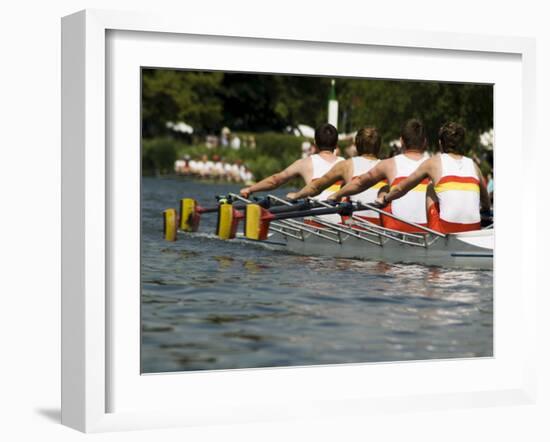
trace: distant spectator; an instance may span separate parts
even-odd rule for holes
[[[213,172],[214,164],[213,162],[209,160],[207,155],[203,155],[201,163],[203,164],[201,175],[204,177],[209,177],[211,176]]]
[[[232,149],[237,150],[239,150],[241,145],[241,141],[238,135],[233,135],[231,138],[230,144]]]
[[[174,167],[175,172],[178,173],[184,173],[185,167],[186,169],[186,161],[182,159],[178,159],[180,160],[176,160]]]
[[[210,149],[215,148],[218,146],[219,142],[218,137],[214,135],[207,135],[206,138],[206,147]]]
[[[212,174],[213,177],[223,177],[224,173],[224,168],[219,156],[218,155],[214,155],[212,159],[213,163]]]
[[[230,129],[226,127],[223,127],[221,131],[220,142],[222,147],[228,147],[229,143],[230,131]]]
[[[192,176],[196,178],[207,179],[214,179],[219,181],[236,182],[240,182],[250,186],[254,179],[253,175],[247,167],[239,159],[232,163],[227,162],[218,155],[213,155],[210,160],[207,155],[193,159],[187,155],[182,159],[175,160],[174,169],[177,174]]]

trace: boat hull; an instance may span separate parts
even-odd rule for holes
[[[448,235],[444,238],[437,238],[426,247],[401,243],[396,241],[389,241],[379,245],[342,234],[337,242],[325,239],[310,233],[304,232],[301,240],[275,232],[270,235],[268,240],[260,243],[270,248],[301,255],[322,256],[371,260],[393,263],[403,263],[466,269],[493,270],[493,231],[484,231],[470,232],[463,234]]]

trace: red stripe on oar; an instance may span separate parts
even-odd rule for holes
[[[464,183],[468,183],[475,184],[479,185],[479,179],[472,177],[465,177],[448,175],[443,177],[438,181],[437,185],[444,184],[449,182]]]

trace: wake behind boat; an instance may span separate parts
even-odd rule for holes
[[[453,268],[493,270],[494,230],[491,225],[481,230],[458,233],[444,234],[407,221],[370,205],[343,203],[333,206],[323,202],[308,200],[293,202],[270,195],[259,201],[252,201],[235,194],[230,194],[226,197],[220,198],[217,207],[203,208],[193,200],[188,198],[181,200],[179,217],[174,208],[164,212],[165,239],[175,240],[178,232],[197,232],[201,215],[207,213],[216,213],[218,218],[216,235],[223,240],[246,242],[295,254],[371,260],[393,263],[406,263]],[[385,228],[353,215],[355,211],[365,210],[367,208],[408,224],[421,233],[408,233]],[[321,216],[326,214],[336,214],[348,216],[346,224],[332,223]],[[242,220],[243,234],[236,232]]]

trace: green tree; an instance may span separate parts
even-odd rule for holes
[[[211,72],[189,71],[166,69],[142,69],[142,114],[143,136],[147,138],[168,133],[166,126],[167,121],[183,121],[193,127],[198,134],[210,132],[217,129],[221,123],[223,104],[220,94],[223,77],[223,72]]]
[[[344,129],[351,132],[365,125],[376,125],[381,132],[385,143],[398,138],[402,124],[409,118],[418,118],[423,121],[427,129],[429,145],[433,150],[437,150],[437,135],[440,126],[451,119],[464,125],[467,131],[467,142],[472,148],[478,145],[479,134],[493,127],[493,90],[491,85],[462,84],[454,83],[410,81],[342,79],[338,81],[340,85],[340,106],[347,115],[347,123]]]

